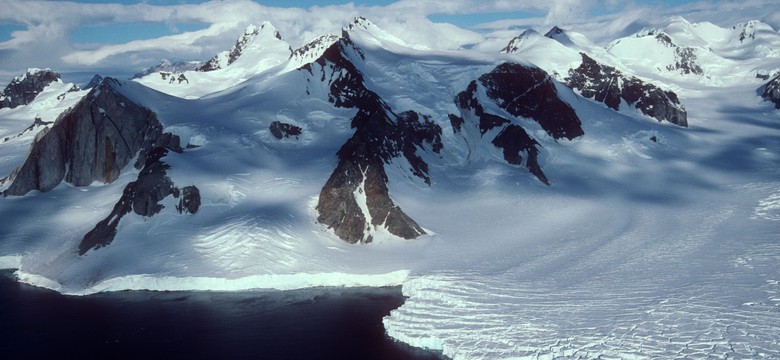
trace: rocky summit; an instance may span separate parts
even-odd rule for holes
[[[15,77],[6,87],[0,95],[0,109],[5,108],[15,108],[19,106],[28,104],[33,101],[38,94],[46,87],[53,82],[60,81],[60,75],[50,69],[28,69],[26,73],[20,76]]]

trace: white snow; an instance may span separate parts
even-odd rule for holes
[[[279,60],[284,51],[268,53],[270,67],[237,63],[211,73],[187,73],[191,86],[162,84],[150,78],[124,83],[120,91],[155,111],[167,130],[198,147],[164,157],[176,186],[197,185],[204,204],[196,215],[178,215],[170,198],[160,214],[146,219],[131,213],[121,221],[117,237],[110,245],[78,257],[77,246],[84,234],[109,213],[127,183],[136,179],[137,172],[128,166],[113,184],[78,188],[63,184],[50,192],[0,199],[0,267],[14,267],[21,281],[75,295],[128,289],[201,290],[291,289],[314,286],[401,286],[407,301],[383,320],[388,335],[411,345],[437,349],[453,359],[529,358],[770,358],[780,356],[780,243],[780,112],[755,94],[761,83],[750,72],[758,68],[780,68],[777,58],[728,59],[741,65],[721,85],[645,70],[617,57],[610,58],[620,69],[646,75],[678,93],[689,114],[687,129],[628,113],[618,113],[558,88],[582,119],[585,135],[572,141],[555,141],[526,119],[516,119],[541,143],[539,160],[552,185],[544,186],[524,169],[508,165],[476,130],[455,134],[446,114],[458,112],[452,100],[473,79],[510,58],[562,71],[570,67],[578,51],[541,36],[524,53],[487,55],[469,50],[431,51],[408,47],[374,30],[352,38],[366,53],[366,61],[356,61],[370,89],[380,94],[394,111],[416,110],[442,126],[442,154],[421,154],[430,165],[431,187],[411,175],[401,160],[387,166],[389,193],[395,203],[430,233],[418,239],[347,245],[317,221],[317,195],[337,164],[336,151],[354,132],[349,123],[356,110],[333,107],[327,100],[328,86],[314,80],[331,77],[333,70],[295,71]],[[85,93],[68,93],[60,102],[55,83],[30,106],[0,110],[0,136],[20,134],[37,115],[50,122]],[[0,143],[0,175],[10,174],[26,157],[33,133]],[[280,141],[268,136],[268,125],[277,118],[305,128],[301,141]],[[713,31],[710,39],[696,34],[712,24],[692,25],[669,35],[674,37],[685,29],[711,45],[732,33]],[[711,70],[726,63],[714,55],[700,59]],[[485,105],[488,112],[509,116],[496,106]],[[574,46],[588,42],[571,36]]]
[[[67,295],[74,295],[83,296],[103,292],[133,290],[172,291],[240,291],[260,289],[291,290],[315,287],[376,287],[399,286],[407,277],[409,271],[400,270],[383,274],[321,273],[274,274],[259,274],[232,279],[228,278],[202,277],[175,277],[147,275],[132,275],[108,279],[81,290],[75,291],[69,290],[56,282],[41,276],[20,271],[14,272],[19,281],[61,292]]]

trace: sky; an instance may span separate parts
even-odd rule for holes
[[[780,4],[775,0],[632,0],[362,0],[349,2],[333,0],[121,0],[40,1],[33,0],[0,0],[0,83],[6,83],[29,67],[50,68],[61,72],[110,73],[122,71],[130,74],[153,65],[164,58],[204,61],[220,51],[229,49],[247,25],[269,21],[278,29],[285,41],[295,48],[323,34],[337,32],[356,16],[364,16],[385,30],[407,41],[437,48],[454,49],[479,45],[484,48],[501,48],[513,37],[529,27],[544,32],[554,25],[583,33],[598,44],[632,33],[672,15],[681,15],[692,21],[710,21],[721,26],[729,26],[752,19],[758,19],[780,29]]]

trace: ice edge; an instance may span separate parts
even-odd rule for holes
[[[233,279],[209,277],[190,277],[154,276],[146,274],[123,276],[104,280],[90,287],[80,290],[65,289],[60,283],[42,276],[18,270],[14,273],[20,282],[34,286],[53,290],[63,294],[81,296],[105,292],[133,290],[162,291],[236,291],[259,290],[293,290],[317,287],[376,287],[399,286],[409,277],[409,270],[401,270],[380,274],[352,274],[339,272],[321,273],[275,274],[258,274]],[[0,265],[4,264],[4,258],[0,256]]]

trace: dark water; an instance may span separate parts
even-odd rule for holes
[[[30,358],[115,358],[296,359],[440,359],[437,354],[416,349],[394,341],[386,336],[381,321],[384,316],[404,302],[399,288],[318,289],[265,292],[124,292],[99,294],[82,297],[72,297],[18,283],[9,271],[0,272],[0,357],[5,359]]]

